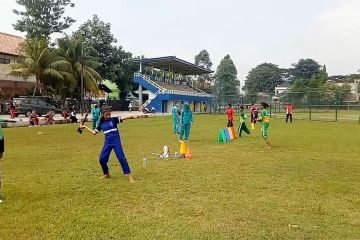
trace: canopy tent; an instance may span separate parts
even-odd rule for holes
[[[152,68],[161,69],[167,71],[171,71],[176,74],[187,75],[198,75],[209,74],[213,72],[213,71],[204,68],[188,62],[180,59],[175,56],[168,56],[166,57],[139,59],[133,60],[138,63],[139,63],[143,66],[152,67]]]

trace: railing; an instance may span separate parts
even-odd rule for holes
[[[202,93],[195,93],[183,91],[177,90],[165,90],[161,93],[168,94],[176,94],[180,95],[193,96],[208,97],[212,97],[211,96],[210,94]]]
[[[134,76],[140,77],[144,79],[146,81],[155,86],[160,90],[165,90],[165,88],[164,88],[160,85],[158,84],[154,81],[153,81],[145,75],[144,75],[140,73],[135,73]]]
[[[149,104],[151,103],[151,99],[149,99],[144,103],[142,104],[142,108],[144,108]]]
[[[134,76],[140,77],[144,79],[146,81],[155,86],[159,89],[155,94],[155,96],[156,96],[160,94],[174,94],[190,96],[209,97],[211,97],[211,95],[204,92],[200,90],[202,92],[200,93],[196,93],[178,90],[168,90],[155,82],[156,81],[153,81],[145,75],[140,73],[135,73]],[[145,106],[151,102],[151,100],[148,100],[142,105]],[[194,88],[193,88],[193,89],[197,90]]]
[[[192,86],[193,89],[203,94],[208,94],[206,92],[195,86]]]

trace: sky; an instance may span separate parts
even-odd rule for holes
[[[103,21],[111,23],[113,33],[125,50],[132,52],[134,56],[144,55],[147,57],[176,56],[193,63],[194,56],[204,49],[208,50],[213,63],[214,72],[222,58],[229,53],[237,68],[239,79],[243,85],[245,77],[251,69],[264,62],[270,62],[283,67],[288,67],[302,58],[313,58],[321,64],[325,64],[330,75],[357,73],[360,68],[360,0],[220,0],[80,0],[73,0],[76,6],[67,9],[66,14],[76,19],[76,23],[65,32],[70,33],[94,14],[98,15]],[[0,31],[21,36],[25,35],[14,30],[12,24],[16,22],[17,16],[13,14],[12,9],[19,8],[15,0],[0,0]]]

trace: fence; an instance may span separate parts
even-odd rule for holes
[[[218,97],[214,96],[211,103],[212,107],[212,113],[224,113],[226,105],[230,102],[237,111],[239,106],[242,105],[245,107],[249,107],[254,103],[267,102],[270,106],[270,111],[273,118],[285,118],[286,108],[287,103],[291,103],[294,107],[293,118],[297,119],[317,121],[352,122],[360,123],[360,110],[359,93],[351,90],[347,91],[333,90],[335,91],[319,91],[297,92],[285,92],[277,95],[273,94],[263,94],[235,96],[226,96]]]

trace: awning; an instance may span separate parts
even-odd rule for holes
[[[167,71],[171,71],[177,74],[188,75],[198,75],[209,74],[213,72],[213,71],[204,68],[183,60],[178,58],[175,57],[177,56],[169,56],[165,57],[154,58],[140,59],[135,59],[134,61],[138,63],[140,63],[141,62],[143,66],[146,66],[150,67]]]
[[[99,84],[98,87],[100,88],[98,89],[107,93],[112,93],[112,90],[108,88],[105,84]]]

